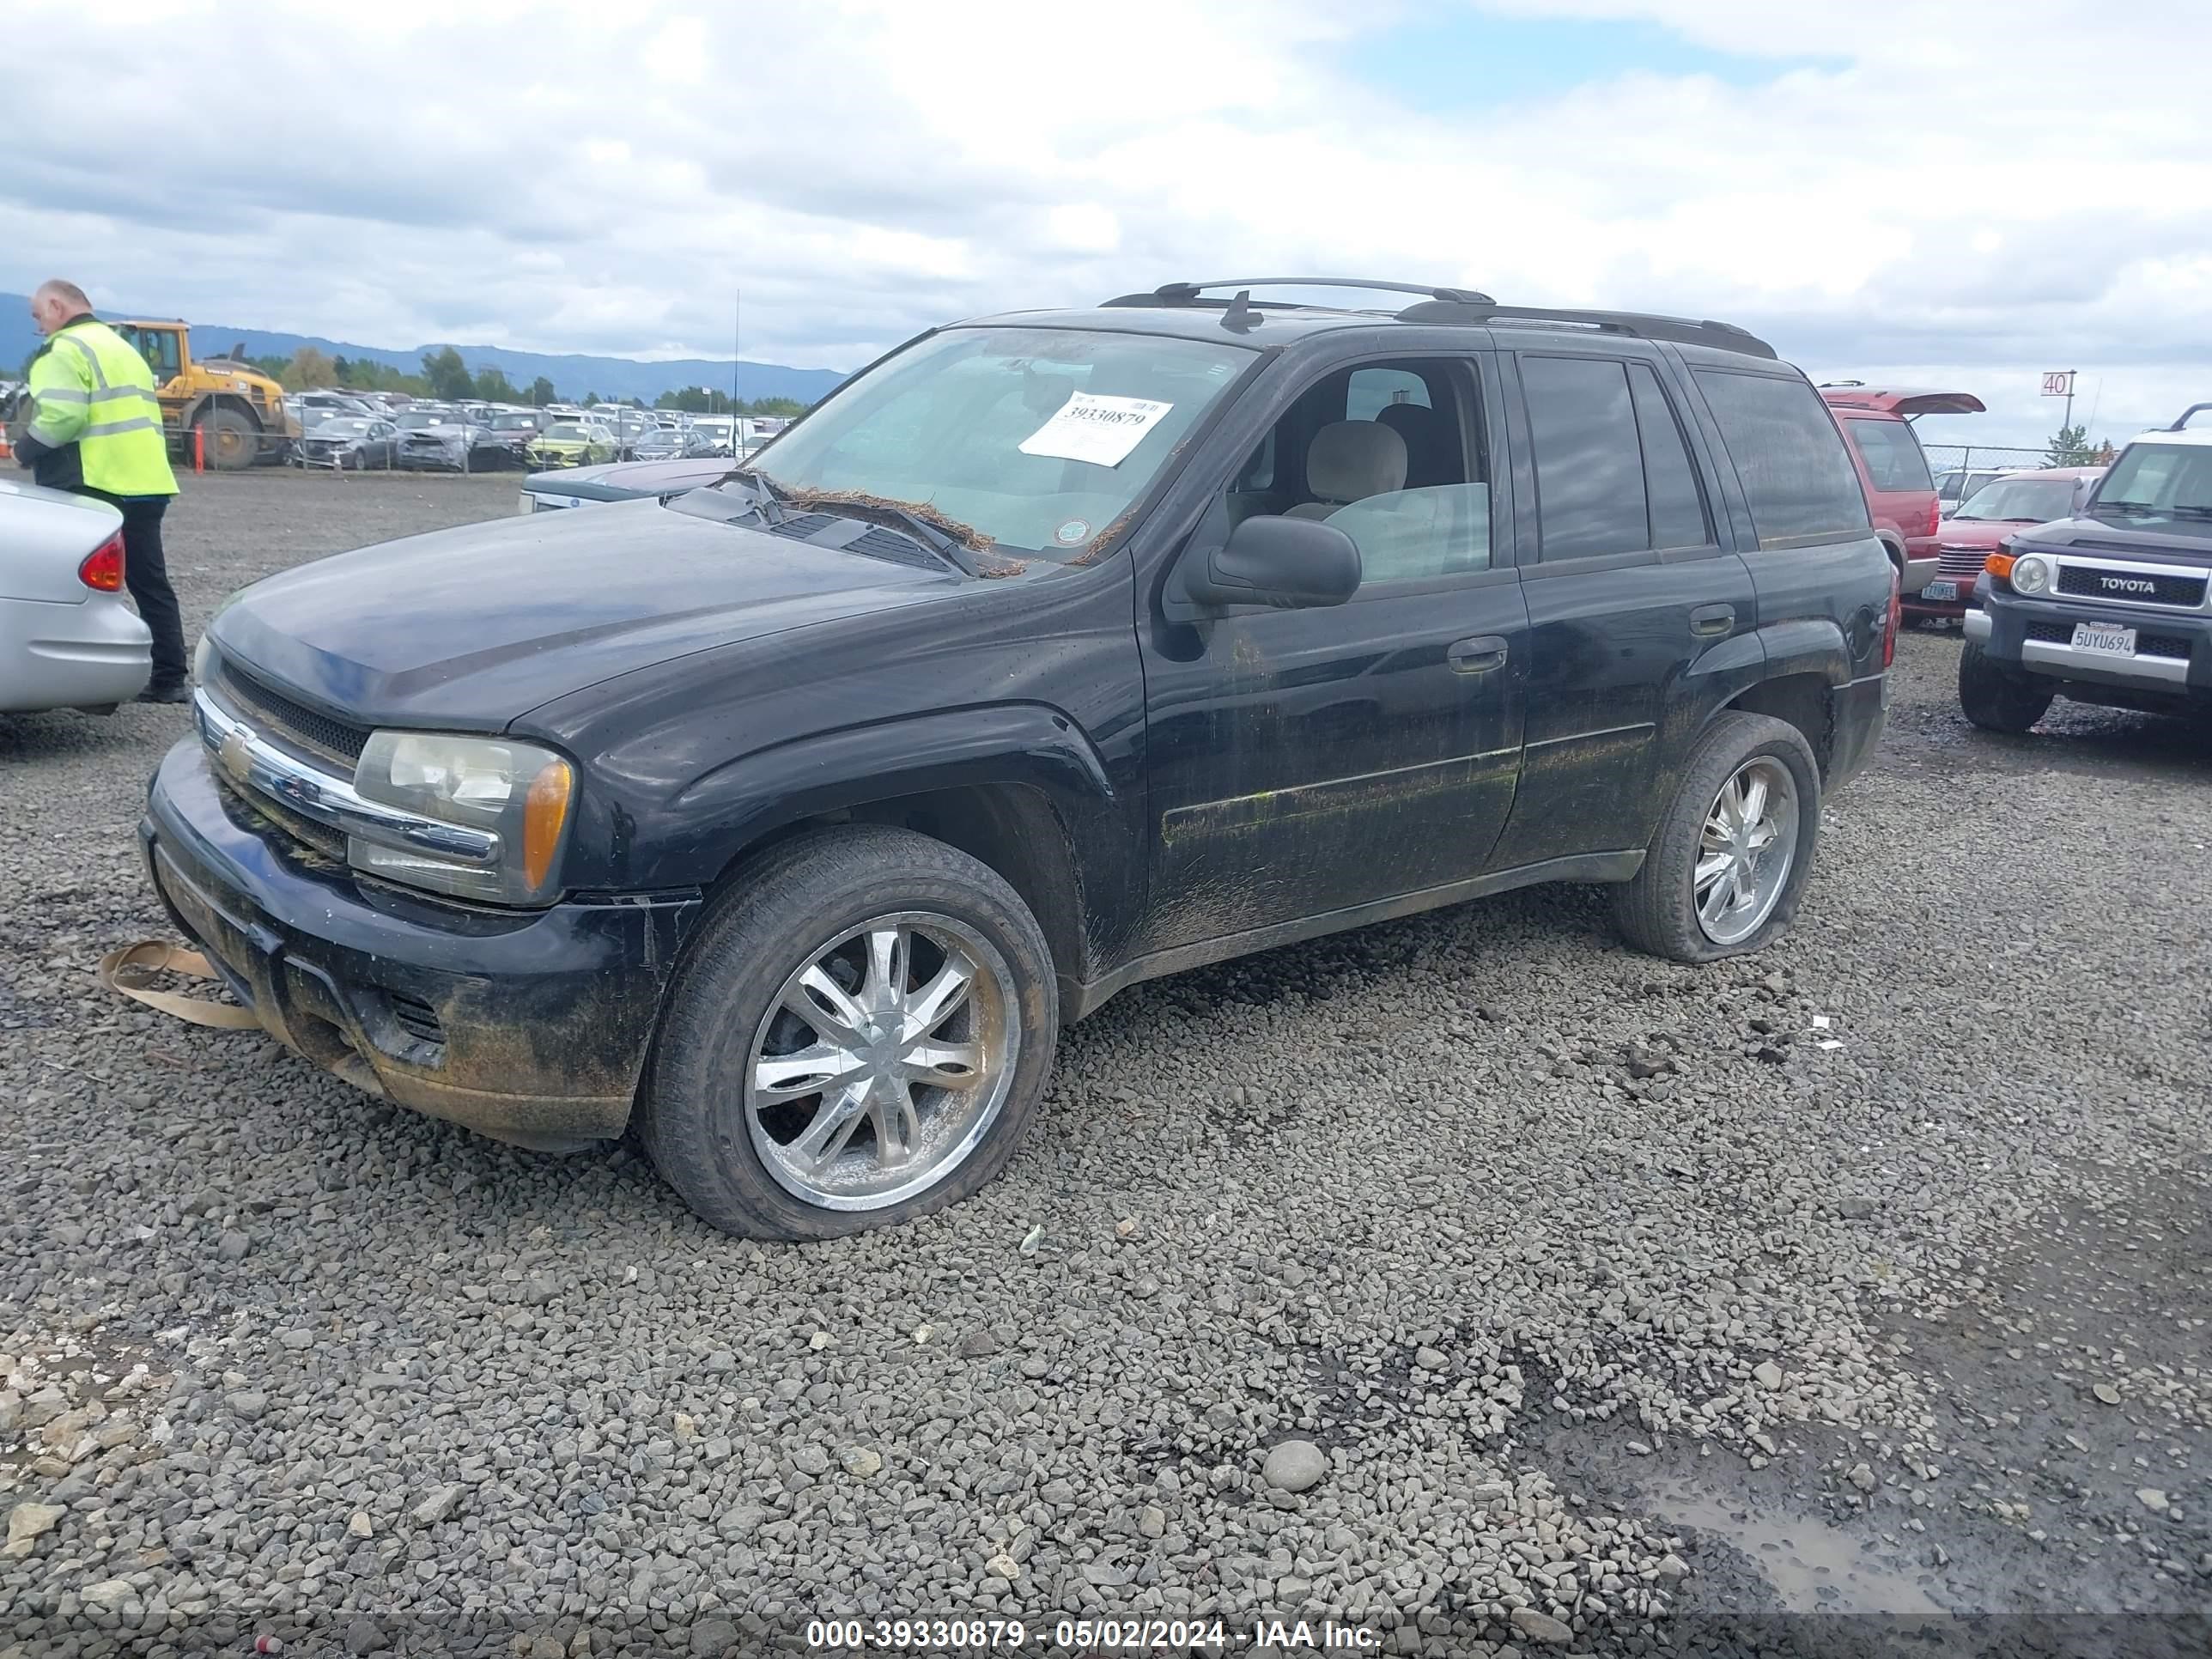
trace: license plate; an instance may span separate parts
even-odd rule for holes
[[[2130,658],[2136,654],[2136,629],[2130,628],[2087,623],[2076,623],[2071,641],[2072,648],[2076,651]]]
[[[1932,601],[1955,601],[1959,597],[1957,582],[1951,580],[1938,580],[1929,583],[1921,592],[1921,599]]]

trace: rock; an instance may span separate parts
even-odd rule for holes
[[[521,1299],[527,1305],[544,1305],[551,1302],[559,1293],[558,1281],[551,1275],[534,1273],[525,1280]]]
[[[696,1440],[697,1432],[696,1419],[686,1413],[678,1413],[674,1415],[672,1428],[675,1439],[680,1444],[688,1444]]]
[[[831,1462],[830,1453],[818,1445],[808,1444],[798,1448],[792,1455],[793,1467],[802,1474],[817,1477],[827,1473]]]
[[[344,1636],[344,1645],[348,1653],[357,1656],[364,1656],[373,1653],[386,1644],[381,1628],[374,1620],[365,1618],[356,1618],[347,1625]]]
[[[1862,1462],[1854,1466],[1848,1473],[1846,1477],[1852,1486],[1863,1492],[1872,1492],[1879,1484],[1878,1478],[1867,1463]]]
[[[1001,1345],[994,1333],[986,1328],[969,1331],[961,1337],[957,1351],[961,1358],[973,1359],[987,1357],[999,1352]]]
[[[708,1374],[725,1374],[734,1370],[736,1364],[735,1356],[732,1351],[725,1349],[710,1352],[704,1359],[702,1368]]]
[[[125,1579],[118,1577],[101,1581],[85,1587],[79,1594],[83,1601],[94,1606],[112,1607],[131,1598],[135,1593],[133,1586]]]
[[[1414,1358],[1416,1364],[1425,1370],[1434,1372],[1443,1372],[1449,1364],[1449,1357],[1435,1347],[1423,1346],[1417,1349]]]
[[[693,1625],[689,1639],[689,1652],[697,1659],[720,1659],[738,1645],[739,1633],[735,1624],[727,1619],[708,1619]]]
[[[1783,1385],[1785,1375],[1778,1364],[1771,1359],[1763,1362],[1753,1368],[1753,1377],[1764,1388],[1769,1390],[1778,1390]]]
[[[2121,1403],[2122,1396],[2118,1388],[2108,1382],[2100,1382],[2093,1386],[2092,1393],[2097,1400],[2107,1405],[2116,1406]]]
[[[1267,1485],[1278,1490],[1294,1493],[1307,1491],[1321,1481],[1328,1471],[1328,1460],[1318,1446],[1308,1440],[1292,1439],[1280,1443],[1270,1450],[1263,1466],[1262,1477]]]
[[[765,1517],[763,1510],[752,1505],[740,1505],[726,1512],[716,1523],[716,1532],[725,1540],[738,1541],[750,1537]]]
[[[439,1523],[450,1517],[459,1506],[465,1490],[460,1485],[445,1485],[434,1490],[420,1501],[411,1512],[411,1517],[417,1524],[428,1525]]]
[[[62,1506],[28,1501],[17,1504],[8,1514],[5,1554],[11,1559],[21,1559],[31,1553],[36,1539],[56,1528],[68,1512]]]
[[[1531,1607],[1519,1607],[1511,1611],[1510,1621],[1514,1627],[1532,1640],[1554,1645],[1563,1645],[1572,1642],[1574,1634],[1571,1627],[1558,1620]]]
[[[1654,1455],[1654,1448],[1645,1442],[1632,1440],[1626,1443],[1626,1449],[1630,1455],[1638,1456],[1647,1456]]]
[[[1656,1571],[1661,1577],[1677,1580],[1687,1576],[1690,1571],[1688,1565],[1676,1554],[1669,1553],[1662,1559],[1657,1566]]]
[[[985,1566],[990,1574],[1011,1583],[1018,1578],[1021,1571],[1020,1565],[1003,1552],[989,1559]]]
[[[1073,1504],[1075,1500],[1075,1490],[1072,1483],[1063,1479],[1055,1479],[1045,1483],[1040,1490],[1039,1496],[1043,1502],[1056,1507],[1064,1507]]]
[[[374,1529],[373,1520],[365,1510],[356,1510],[348,1522],[348,1533],[356,1539],[368,1539],[373,1536]]]
[[[1146,1504],[1140,1510],[1138,1521],[1138,1528],[1140,1535],[1149,1539],[1158,1539],[1163,1537],[1166,1529],[1167,1519],[1164,1510],[1157,1505]]]
[[[258,1390],[238,1390],[225,1396],[225,1404],[233,1413],[249,1422],[257,1421],[266,1413],[270,1399],[265,1392]]]
[[[841,1453],[839,1462],[848,1474],[857,1478],[865,1479],[872,1477],[883,1468],[883,1460],[880,1455],[870,1449],[863,1447],[849,1447]]]
[[[2154,1512],[2166,1513],[2169,1507],[2169,1500],[2166,1493],[2158,1489],[2143,1488],[2136,1490],[2135,1497],[2146,1507]]]
[[[1037,1380],[1045,1377],[1050,1370],[1050,1363],[1041,1355],[1030,1355],[1022,1361],[1020,1368],[1023,1376],[1032,1380]]]
[[[1875,1200],[1864,1197],[1847,1196],[1839,1200],[1838,1205],[1838,1212],[1844,1219],[1866,1219],[1876,1213],[1879,1206]]]
[[[221,1234],[217,1245],[217,1255],[223,1261],[234,1263],[243,1261],[250,1252],[251,1242],[245,1234],[227,1230]]]
[[[278,1340],[285,1349],[294,1352],[302,1352],[313,1347],[316,1339],[313,1331],[302,1328],[293,1328],[280,1332]]]

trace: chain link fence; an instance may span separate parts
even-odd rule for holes
[[[1932,470],[1939,474],[1948,471],[2021,471],[2043,468],[2049,464],[2046,448],[1931,444],[1922,445]]]

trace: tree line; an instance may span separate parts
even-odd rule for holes
[[[301,346],[288,358],[274,356],[246,358],[252,367],[279,381],[288,392],[332,389],[389,392],[451,401],[478,401],[540,407],[567,400],[547,377],[538,376],[527,386],[518,386],[496,366],[471,372],[453,347],[423,354],[420,372],[409,372],[380,362],[329,355],[313,346]],[[652,407],[694,413],[794,417],[807,406],[787,397],[732,401],[726,392],[697,386],[661,393]],[[641,399],[602,398],[594,390],[574,400],[586,408],[618,402],[645,408]]]

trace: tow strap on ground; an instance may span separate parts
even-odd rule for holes
[[[258,1030],[261,1023],[249,1008],[150,988],[145,982],[163,971],[191,979],[218,981],[218,976],[204,956],[181,945],[164,940],[144,940],[117,950],[102,957],[96,971],[100,983],[111,991],[182,1020],[206,1027],[227,1030]]]

